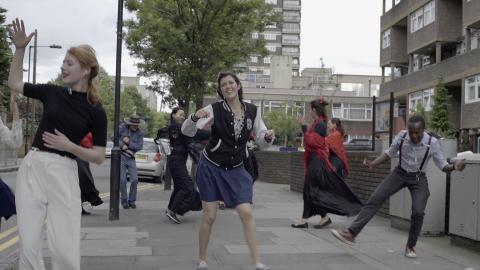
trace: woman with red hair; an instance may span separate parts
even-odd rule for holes
[[[303,119],[301,122],[304,135],[304,142],[305,152],[304,156],[305,178],[303,193],[304,204],[302,217],[299,221],[290,225],[294,228],[308,228],[308,218],[317,215],[321,216],[320,222],[313,227],[319,229],[331,224],[331,219],[326,215],[329,213],[346,216],[356,215],[359,211],[362,205],[360,201],[350,189],[341,176],[337,173],[335,168],[330,161],[329,146],[327,142],[327,119],[325,107],[329,104],[322,97],[310,102],[311,110],[311,114],[313,121],[309,129]]]

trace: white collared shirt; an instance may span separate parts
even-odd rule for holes
[[[424,132],[422,140],[417,144],[413,144],[411,141],[407,130],[401,130],[395,137],[390,147],[384,153],[391,158],[395,156],[399,150],[400,143],[403,139],[401,163],[402,169],[408,172],[418,172],[428,147],[430,150],[422,168],[422,172],[426,172],[426,168],[429,161],[432,157],[437,167],[441,170],[448,164],[441,149],[439,141],[434,137],[432,137],[430,145],[427,145],[431,135]],[[404,139],[403,136],[407,133]]]

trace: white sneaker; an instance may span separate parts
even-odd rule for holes
[[[412,259],[417,257],[417,255],[414,249],[410,247],[407,246],[405,250],[405,256],[408,258],[412,258]]]
[[[208,270],[208,266],[206,262],[205,261],[201,261],[197,264],[196,269],[197,270]]]

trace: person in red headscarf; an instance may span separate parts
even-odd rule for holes
[[[320,222],[312,227],[319,229],[331,224],[331,220],[326,213],[347,216],[355,215],[361,210],[362,204],[358,197],[353,193],[340,175],[336,171],[329,158],[329,149],[327,141],[327,119],[325,107],[329,104],[322,97],[310,102],[311,110],[311,114],[313,122],[308,129],[304,118],[299,119],[304,133],[304,162],[305,180],[303,192],[303,196],[304,204],[302,218],[297,222],[290,225],[295,228],[308,228],[308,224],[307,220],[311,217],[317,215],[321,216]]]
[[[332,118],[327,122],[328,134],[326,138],[326,142],[328,146],[330,154],[330,160],[332,164],[335,168],[337,173],[344,179],[349,173],[349,166],[345,149],[343,143],[343,139],[345,132],[340,119],[336,118]]]

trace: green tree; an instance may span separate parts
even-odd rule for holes
[[[442,77],[439,77],[437,85],[435,87],[435,92],[433,97],[434,103],[432,108],[431,115],[430,127],[432,131],[436,133],[445,138],[452,138],[453,134],[451,119],[451,112],[450,107],[451,105],[449,101],[452,95],[448,95],[448,89],[446,88]]]
[[[265,120],[266,124],[269,129],[274,129],[276,138],[275,144],[279,144],[285,146],[293,146],[295,139],[300,131],[295,112],[292,113],[292,109],[285,109],[285,105],[279,110],[272,111],[265,114]]]
[[[7,40],[7,32],[6,27],[4,27],[6,16],[5,14],[7,10],[0,7],[0,26],[0,43],[0,112],[4,112],[8,110],[9,107],[10,91],[7,85],[8,76],[9,74],[9,70],[12,54],[9,44]]]
[[[415,114],[417,114],[423,117],[425,120],[426,125],[427,129],[431,126],[430,123],[430,113],[426,111],[425,106],[424,107],[423,103],[419,102],[416,107]]]
[[[194,100],[197,108],[203,107],[203,96],[209,92],[208,82],[214,81],[216,76],[219,71],[233,68],[235,64],[243,62],[250,53],[266,54],[265,43],[261,38],[254,41],[250,39],[252,31],[262,32],[267,25],[279,22],[280,18],[271,5],[266,4],[264,0],[183,0],[128,0],[126,5],[128,10],[135,14],[137,18],[126,22],[127,31],[126,36],[127,46],[131,53],[141,61],[138,66],[143,76],[166,75],[170,83],[169,93],[184,106]]]

